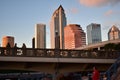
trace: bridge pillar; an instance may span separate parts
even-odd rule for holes
[[[100,47],[98,47],[98,50],[100,50]]]

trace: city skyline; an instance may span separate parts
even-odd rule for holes
[[[120,18],[119,14],[120,12],[119,8],[120,4],[118,0],[113,0],[115,1],[109,0],[93,0],[94,3],[87,3],[87,1],[88,0],[73,0],[67,1],[61,0],[51,1],[51,3],[50,4],[48,0],[47,1],[41,0],[43,1],[35,0],[37,1],[31,0],[10,0],[12,1],[6,0],[0,0],[0,8],[1,12],[0,17],[0,31],[0,43],[1,45],[3,35],[4,36],[14,36],[15,38],[15,43],[16,43],[21,47],[24,42],[28,48],[32,46],[32,39],[34,35],[34,25],[38,23],[42,23],[46,24],[47,33],[47,44],[46,42],[48,49],[50,46],[50,20],[53,13],[61,4],[65,10],[66,15],[68,24],[77,24],[81,25],[84,31],[86,32],[86,26],[91,23],[96,23],[101,24],[102,36],[102,41],[108,40],[108,38],[107,34],[112,25],[116,25],[120,30]]]

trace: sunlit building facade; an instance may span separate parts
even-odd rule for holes
[[[111,40],[120,39],[120,31],[114,24],[110,29],[108,33],[108,40]]]
[[[97,43],[102,41],[101,34],[101,25],[100,24],[92,23],[88,25],[87,28],[87,39],[88,45],[91,44]]]
[[[62,6],[60,5],[58,9],[53,13],[52,18],[50,23],[50,27],[51,37],[50,36],[51,40],[51,48],[54,48],[52,49],[57,48],[64,49],[64,28],[66,25],[66,18],[64,10]]]
[[[65,49],[72,49],[84,46],[86,45],[86,35],[84,31],[85,30],[82,30],[81,26],[76,24],[71,24],[67,25],[64,29],[64,37],[65,45]]]
[[[35,48],[46,48],[46,25],[44,24],[36,24],[35,29]]]
[[[9,42],[10,46],[10,47],[14,47],[14,37],[10,36],[4,36],[2,39],[2,47],[6,47],[8,44]]]

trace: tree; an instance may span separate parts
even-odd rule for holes
[[[115,48],[115,44],[113,43],[109,43],[105,45],[104,48],[106,50],[114,50]]]
[[[115,45],[115,50],[120,50],[120,43],[119,43]]]
[[[106,50],[120,50],[120,43],[117,44],[113,43],[109,43],[105,45],[104,48]]]

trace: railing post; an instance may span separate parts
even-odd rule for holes
[[[110,71],[108,71],[107,74],[107,80],[111,80],[110,73]]]
[[[22,51],[22,52],[25,57],[27,55],[26,50],[26,46],[23,42]]]
[[[5,55],[4,50],[5,49],[1,47],[0,50],[1,48],[1,55]]]
[[[17,55],[17,44],[15,44],[15,45],[12,49],[12,54],[13,56]]]

